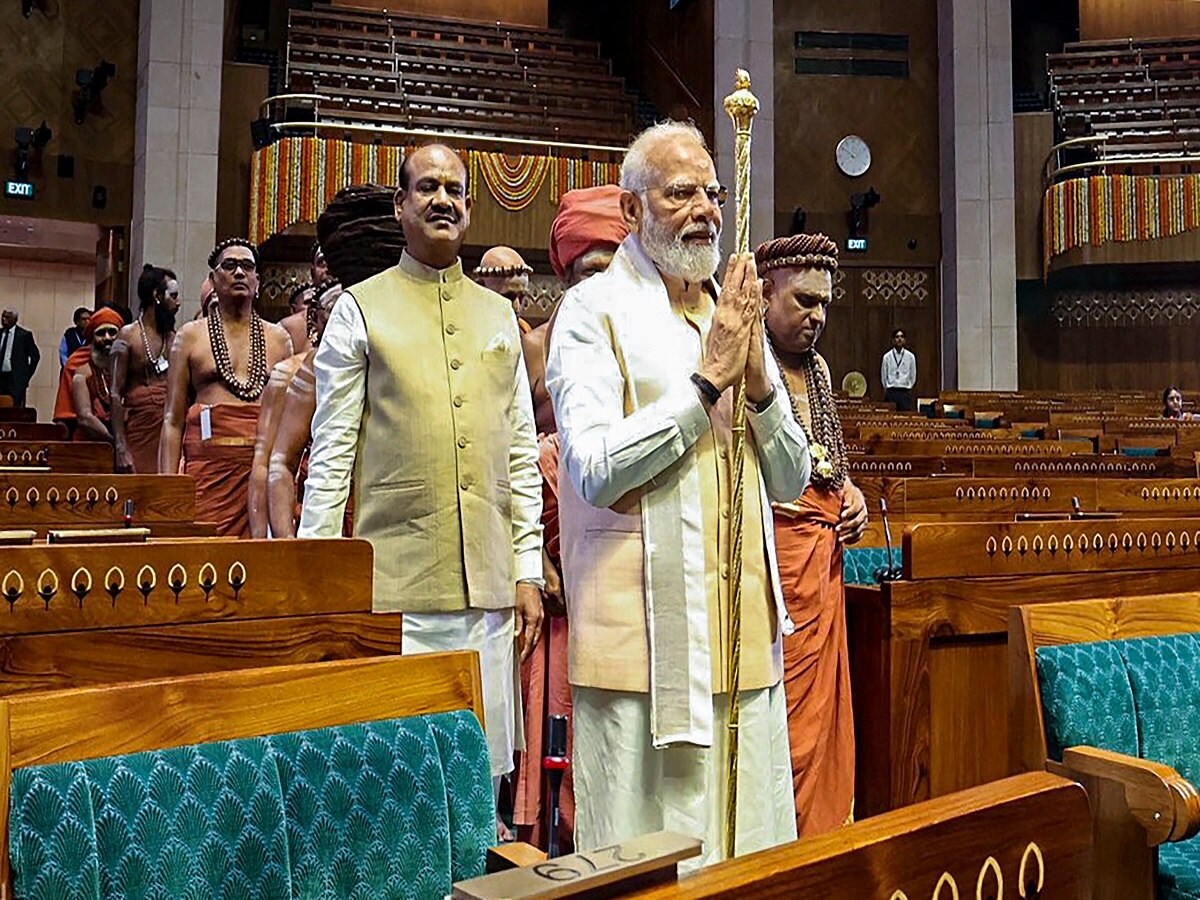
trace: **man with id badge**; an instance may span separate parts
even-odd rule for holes
[[[217,535],[249,536],[248,492],[260,398],[271,368],[293,353],[289,334],[276,324],[264,322],[253,308],[258,291],[258,256],[255,246],[245,239],[233,238],[218,244],[209,258],[216,301],[206,318],[184,324],[178,331],[172,345],[167,373],[167,393],[159,451],[158,472],[170,474],[181,470],[197,480],[197,521],[214,521]]]
[[[155,474],[158,470],[158,453],[167,389],[168,356],[175,333],[177,314],[181,304],[179,285],[175,273],[169,269],[146,264],[138,281],[137,290],[140,303],[139,319],[121,329],[113,346],[112,405],[112,425],[115,448],[115,470],[119,473]]]

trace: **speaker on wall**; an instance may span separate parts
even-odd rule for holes
[[[74,156],[68,155],[59,155],[57,158],[57,176],[60,178],[74,178],[75,162]]]

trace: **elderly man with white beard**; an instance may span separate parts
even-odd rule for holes
[[[620,175],[622,213],[630,231],[607,270],[569,289],[557,313],[549,350],[547,380],[562,439],[560,487],[561,545],[571,638],[568,675],[573,689],[576,847],[583,852],[663,828],[704,839],[704,853],[692,866],[723,859],[729,679],[730,528],[733,394],[745,376],[747,407],[743,542],[739,783],[735,853],[745,854],[795,838],[780,633],[792,630],[779,589],[769,501],[795,499],[808,483],[810,453],[763,335],[761,287],[752,254],[732,257],[720,289],[712,279],[719,262],[722,190],[700,132],[688,124],[665,122],[643,132],[629,148]]]

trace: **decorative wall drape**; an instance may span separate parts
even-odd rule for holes
[[[413,149],[392,145],[375,145],[311,137],[288,137],[254,153],[251,172],[250,239],[258,244],[300,222],[314,223],[334,194],[350,185],[370,182],[387,185],[398,185],[400,166],[405,153]],[[567,190],[617,182],[619,174],[618,163],[535,155],[518,155],[463,149],[458,151],[467,167],[473,191],[482,183],[503,208],[517,213],[534,201],[548,181],[553,204]]]
[[[1088,245],[1097,247],[1112,242],[1143,241],[1177,235],[1200,227],[1200,175],[1101,175],[1068,180],[1052,185],[1043,197],[1043,227],[1044,263],[1047,270],[1053,257],[1069,250]]]

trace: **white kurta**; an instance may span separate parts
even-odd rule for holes
[[[560,498],[564,575],[571,614],[576,845],[582,851],[664,828],[703,838],[706,851],[693,867],[722,859],[728,696],[713,693],[709,616],[712,597],[707,586],[705,512],[715,516],[721,498],[703,495],[694,447],[710,421],[689,377],[702,360],[693,333],[680,327],[659,273],[632,234],[620,246],[608,270],[571,289],[560,305],[549,351],[547,378],[562,441],[560,484],[583,499],[574,506]],[[742,704],[737,853],[747,853],[796,838],[785,698],[781,682],[769,687],[739,692]],[[764,364],[776,388],[775,400],[761,412],[746,411],[761,478],[756,490],[762,495],[764,543],[779,625],[787,622],[777,577],[768,500],[792,500],[803,492],[810,470],[806,437],[791,412],[774,359],[767,353]],[[631,536],[641,544],[642,566],[634,584],[598,564],[602,541]],[[663,653],[654,619],[680,609],[690,626],[682,653]],[[755,653],[780,653],[779,633],[770,647],[754,647]],[[626,684],[649,684],[648,693]],[[622,645],[612,635],[629,635]]]
[[[577,850],[587,851],[664,829],[703,839],[703,855],[680,865],[683,871],[723,860],[728,708],[728,695],[713,696],[714,741],[711,747],[676,746],[661,750],[653,749],[646,737],[650,720],[649,695],[573,687],[574,777],[576,798],[600,798],[600,802],[577,802],[575,818],[575,842]],[[742,855],[797,839],[784,688],[779,684],[767,689],[741,692],[737,834],[736,855]]]
[[[401,654],[410,654],[459,650],[474,650],[480,654],[485,726],[493,778],[508,774],[514,767],[514,752],[524,749],[523,717],[520,704],[519,673],[515,651],[515,614],[513,609],[492,611],[478,610],[450,613],[403,614]]]

